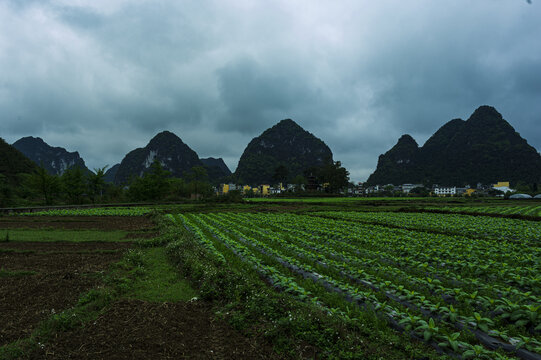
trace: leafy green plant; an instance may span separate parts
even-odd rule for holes
[[[421,320],[417,323],[421,324],[419,326],[415,328],[415,332],[420,333],[422,333],[422,335],[425,341],[428,342],[434,335],[438,333],[439,328],[435,325],[433,318],[430,318],[428,322]]]
[[[439,343],[438,346],[445,348],[451,348],[454,352],[458,353],[459,351],[459,346],[461,342],[457,340],[460,336],[460,332],[456,332],[449,335],[444,335],[444,337],[445,341]]]

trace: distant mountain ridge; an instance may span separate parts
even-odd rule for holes
[[[467,184],[474,186],[478,183],[488,184],[503,181],[532,183],[541,181],[541,155],[520,136],[495,108],[484,105],[475,110],[468,120],[454,119],[444,125],[430,137],[421,148],[409,135],[402,136],[395,146],[379,157],[377,168],[367,181],[367,185],[388,184],[418,183],[462,186]]]
[[[222,158],[216,158],[211,157],[207,158],[202,158],[200,159],[204,165],[204,166],[209,167],[215,167],[219,169],[220,171],[226,175],[230,175],[231,173],[230,169],[227,166]]]
[[[251,140],[245,149],[239,161],[234,177],[238,182],[256,185],[274,182],[273,177],[276,168],[281,165],[285,166],[288,172],[288,179],[292,179],[298,175],[302,175],[305,169],[322,165],[326,160],[332,160],[333,155],[330,149],[323,141],[304,129],[291,119],[284,119],[265,131],[259,136]]]
[[[196,152],[187,145],[176,135],[168,131],[164,131],[155,135],[145,147],[132,150],[124,157],[117,170],[114,182],[117,184],[125,184],[134,176],[142,176],[149,168],[152,163],[156,158],[161,163],[165,170],[170,171],[173,177],[181,177],[193,167],[203,165]]]
[[[43,166],[50,174],[57,175],[61,175],[68,169],[77,166],[81,168],[85,173],[90,171],[86,166],[84,160],[82,159],[77,151],[73,152],[68,152],[65,148],[59,147],[53,147],[49,145],[39,137],[28,136],[20,139],[13,143],[13,147],[14,147],[39,166]]]
[[[222,158],[216,158],[210,157],[208,158],[202,158],[200,159],[207,171],[209,180],[212,184],[216,185],[223,182],[227,181],[229,176],[232,174],[230,170],[227,166]]]
[[[5,177],[8,184],[15,185],[20,182],[20,174],[29,174],[37,169],[37,165],[29,159],[21,152],[11,145],[10,145],[1,138],[0,139],[0,174]]]
[[[104,175],[104,181],[111,183],[113,183],[115,179],[117,171],[120,166],[120,164],[116,164],[111,167],[107,169]]]

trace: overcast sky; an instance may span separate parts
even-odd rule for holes
[[[467,119],[479,105],[493,105],[536,150],[541,148],[541,1],[512,0],[304,1],[186,1],[56,0],[46,1],[0,0],[0,137],[11,143],[24,136],[41,136],[48,144],[79,152],[90,169],[120,162],[128,151],[145,145],[158,131],[171,130],[202,157],[222,157],[233,172],[248,141],[283,118],[290,118],[331,146],[335,160],[340,160],[350,172],[353,181],[365,180],[376,167],[378,155],[388,150],[404,132],[412,135],[420,145],[444,123],[454,118]]]

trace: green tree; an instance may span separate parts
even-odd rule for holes
[[[418,196],[425,197],[429,196],[429,190],[425,187],[416,187],[412,189],[411,189],[409,193],[412,196]]]
[[[305,177],[301,175],[297,175],[292,181],[292,182],[295,186],[295,190],[297,191],[301,191],[302,190],[302,186],[306,184],[307,181]]]
[[[76,166],[66,170],[61,177],[62,189],[69,203],[74,204],[81,204],[83,200],[83,196],[86,190],[86,186],[85,177],[83,172],[80,167]]]
[[[128,196],[131,200],[138,201],[158,201],[164,199],[168,192],[170,183],[168,179],[170,172],[164,169],[159,160],[155,159],[151,165],[149,171],[145,173],[142,177],[136,177],[131,181],[128,192]]]
[[[208,179],[208,174],[206,168],[202,166],[195,166],[187,173],[187,178],[190,182],[190,189],[195,196],[202,195],[208,195],[208,187],[210,186],[207,181]]]
[[[190,195],[190,190],[185,180],[181,178],[171,178],[170,180],[169,178],[170,195],[175,199],[188,198]]]
[[[95,203],[97,199],[102,199],[104,193],[105,187],[105,181],[104,179],[105,175],[105,171],[109,165],[104,166],[106,167],[94,169],[94,173],[89,173],[87,177],[88,185],[88,191],[93,203]]]
[[[289,169],[288,171],[287,167],[282,164],[275,168],[273,176],[273,180],[279,183],[281,183],[285,184],[287,180],[289,173]]]
[[[4,175],[0,174],[0,207],[4,207],[9,206],[10,203],[11,205],[11,201],[13,194],[13,190],[9,183],[8,185],[7,179]]]
[[[515,190],[519,193],[523,193],[532,194],[533,192],[533,184],[531,185],[526,183],[522,181],[520,181],[516,183]]]
[[[323,184],[328,182],[327,191],[331,193],[336,193],[345,188],[347,188],[349,181],[349,172],[342,166],[340,161],[333,161],[331,160],[324,164],[321,169],[320,172]]]
[[[38,169],[27,178],[27,186],[35,193],[42,198],[44,205],[52,205],[55,197],[57,196],[61,189],[61,184],[58,176],[49,174],[46,169],[41,165]]]

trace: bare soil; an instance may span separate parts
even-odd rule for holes
[[[242,359],[273,359],[277,357],[263,339],[248,338],[240,334],[215,315],[211,304],[202,301],[171,303],[152,303],[136,300],[119,300],[109,306],[107,311],[96,320],[76,329],[60,333],[25,357],[33,359]],[[28,337],[43,320],[75,305],[82,294],[102,285],[101,274],[107,271],[110,264],[119,260],[130,246],[130,242],[0,242],[0,268],[6,271],[34,271],[34,274],[0,277],[0,346]],[[26,228],[31,229],[73,229],[122,230],[128,231],[126,238],[151,237],[156,234],[155,225],[146,217],[57,217],[0,217],[0,229]]]
[[[83,230],[114,230],[137,231],[147,231],[155,229],[155,225],[149,217],[143,216],[136,217],[120,216],[75,216],[71,217],[63,216],[4,216],[0,218],[0,229],[20,229],[24,228],[33,229],[50,229]]]
[[[1,244],[1,249],[26,250],[36,250],[31,253],[0,253],[0,265],[3,270],[12,271],[36,271],[35,275],[8,276],[0,277],[0,345],[4,345],[18,339],[28,337],[40,321],[75,304],[81,295],[85,292],[100,285],[100,274],[107,270],[110,263],[120,260],[127,243],[28,243],[10,242]],[[73,251],[77,247],[87,251],[104,250],[120,250],[113,253],[69,253],[66,249]]]
[[[9,249],[17,251],[48,252],[82,252],[106,250],[114,250],[121,251],[132,246],[131,242],[54,242],[41,242],[0,242],[0,253],[2,249]]]
[[[182,303],[149,303],[137,300],[121,300],[112,305],[110,309],[94,322],[82,328],[64,333],[31,355],[32,359],[204,359],[277,359],[271,348],[261,346],[252,339],[248,339],[232,329],[224,322],[215,318],[210,304],[201,301]]]
[[[64,271],[84,273],[102,271],[107,269],[107,265],[114,261],[118,261],[122,256],[122,252],[90,253],[71,253],[65,252],[43,253],[0,253],[0,261],[1,267],[5,270],[10,270],[23,271],[21,270],[36,271],[41,273],[60,272]]]

